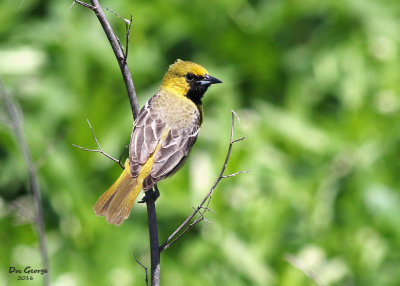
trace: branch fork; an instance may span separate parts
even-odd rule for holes
[[[130,17],[130,21],[120,16],[116,13],[109,9],[113,13],[123,20],[126,26],[126,32],[125,36],[126,40],[125,52],[118,38],[115,34],[110,24],[107,19],[101,6],[98,0],[90,0],[91,4],[78,0],[74,0],[70,8],[76,3],[93,11],[98,19],[109,41],[111,46],[120,68],[124,81],[127,91],[131,107],[132,114],[134,119],[137,117],[139,110],[135,89],[130,71],[127,64],[129,41],[130,32],[133,20],[132,14]]]
[[[117,163],[123,169],[125,168],[121,161],[122,156],[127,148],[127,146],[126,145],[123,151],[122,151],[120,156],[119,159],[117,159],[113,157],[105,152],[104,152],[99,143],[96,135],[91,125],[89,120],[87,118],[87,122],[90,128],[93,135],[95,141],[98,147],[98,149],[93,149],[85,148],[75,144],[71,144],[75,147],[81,149],[85,151],[93,152],[97,152],[102,154],[109,159]]]

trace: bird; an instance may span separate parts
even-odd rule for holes
[[[173,174],[183,166],[198,136],[203,120],[202,98],[210,85],[222,83],[222,81],[210,75],[206,69],[200,65],[193,62],[178,59],[174,64],[170,65],[162,80],[158,92],[148,100],[140,111],[135,121],[129,145],[129,155],[125,162],[123,172],[107,191],[98,199],[94,207],[95,213],[99,216],[104,216],[107,222],[119,226],[129,217],[131,210],[138,194],[143,189],[146,195],[161,180]]]

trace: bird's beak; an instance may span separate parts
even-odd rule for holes
[[[222,83],[222,81],[212,76],[208,75],[206,75],[203,79],[198,82],[202,85],[209,85],[213,84]]]

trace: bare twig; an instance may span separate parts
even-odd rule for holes
[[[237,139],[231,142],[234,143],[235,143],[243,140],[247,138],[246,137],[245,135],[244,137]]]
[[[83,150],[86,151],[93,152],[97,152],[102,154],[113,161],[120,165],[121,168],[124,169],[124,165],[121,162],[121,158],[123,153],[120,154],[122,155],[118,158],[120,159],[116,159],[110,155],[104,152],[100,145],[93,129],[88,119],[87,118],[87,122],[91,130],[95,141],[98,147],[98,149],[90,149],[79,146],[75,144],[72,144],[73,146]]]
[[[233,115],[237,118],[239,125],[240,123],[240,119],[236,112],[233,110],[230,111],[234,114]]]
[[[223,165],[218,177],[209,191],[198,206],[194,210],[184,222],[176,229],[160,247],[160,252],[168,248],[181,238],[182,236],[194,226],[201,221],[205,220],[204,216],[205,212],[210,211],[209,206],[214,191],[218,184],[223,178],[232,177],[238,174],[242,173],[246,173],[249,171],[240,171],[230,175],[224,175],[225,170],[231,154],[232,148],[234,143],[241,141],[245,139],[245,137],[238,139],[234,140],[234,132],[235,116],[240,123],[240,120],[236,113],[232,110],[231,132],[230,141],[226,157]],[[196,214],[200,215],[191,223],[190,223]]]
[[[126,30],[125,41],[126,39],[125,45],[124,60],[126,63],[128,56],[129,44],[129,40],[130,32],[133,21],[133,17],[134,16],[130,15],[130,20],[124,18],[110,8],[106,7],[106,9],[122,20],[123,20],[126,26]],[[119,44],[122,50],[123,50],[122,46],[120,42],[119,38],[117,38]]]
[[[134,255],[136,261],[145,271],[145,276],[146,286],[148,286],[148,268],[143,265],[137,258],[135,252]]]
[[[109,11],[119,18],[125,22],[125,24],[129,24],[128,25],[130,24],[130,21],[124,18],[117,13],[111,9],[107,7],[105,7],[107,11],[108,10]]]
[[[73,0],[74,2],[90,9],[94,12],[103,28],[118,62],[124,81],[127,91],[131,107],[132,114],[134,119],[137,117],[139,110],[135,89],[130,71],[128,67],[124,52],[120,43],[106,17],[100,5],[98,0],[90,0],[92,6],[86,3],[78,0]],[[130,28],[130,24],[127,33],[128,35]],[[129,35],[125,36],[129,39]]]
[[[49,271],[49,266],[46,240],[45,233],[45,226],[43,216],[43,212],[40,188],[38,182],[36,169],[27,143],[24,137],[22,129],[22,123],[18,115],[16,106],[12,101],[0,78],[0,93],[3,98],[8,113],[11,121],[12,126],[18,142],[23,153],[28,171],[29,180],[29,184],[35,203],[35,220],[34,218],[39,239],[40,251],[43,267]],[[49,275],[44,275],[44,285],[50,285],[49,279]]]
[[[240,171],[227,175],[222,176],[222,178],[228,178],[233,177],[239,174],[248,173],[250,172],[247,170],[245,171]]]
[[[208,206],[202,206],[201,209],[203,209],[214,214],[215,212],[207,207]],[[195,209],[194,207],[193,209]]]
[[[127,52],[129,45],[129,37],[131,25],[132,22],[124,18],[117,13],[111,9],[107,7],[105,7],[106,9],[119,18],[125,23],[126,27],[126,35],[125,33],[126,42],[125,51],[118,37],[117,36],[117,40],[121,50],[123,51],[124,57],[124,62],[128,61],[127,60]],[[131,18],[132,20],[132,16],[131,14]]]
[[[72,4],[70,5],[69,9],[71,9],[74,5],[76,3],[87,8],[92,9],[90,10],[95,10],[95,7],[89,4],[79,0],[73,0]]]
[[[124,60],[126,64],[129,48],[129,39],[131,27],[133,22],[133,17],[131,13],[130,17],[130,21],[126,22],[127,21],[125,18],[126,30],[126,43],[125,52],[125,56]]]

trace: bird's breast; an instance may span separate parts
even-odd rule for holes
[[[160,93],[159,97],[154,104],[154,108],[156,112],[159,112],[159,114],[168,127],[176,129],[182,129],[191,128],[201,125],[201,110],[189,99],[183,96],[166,93]]]

